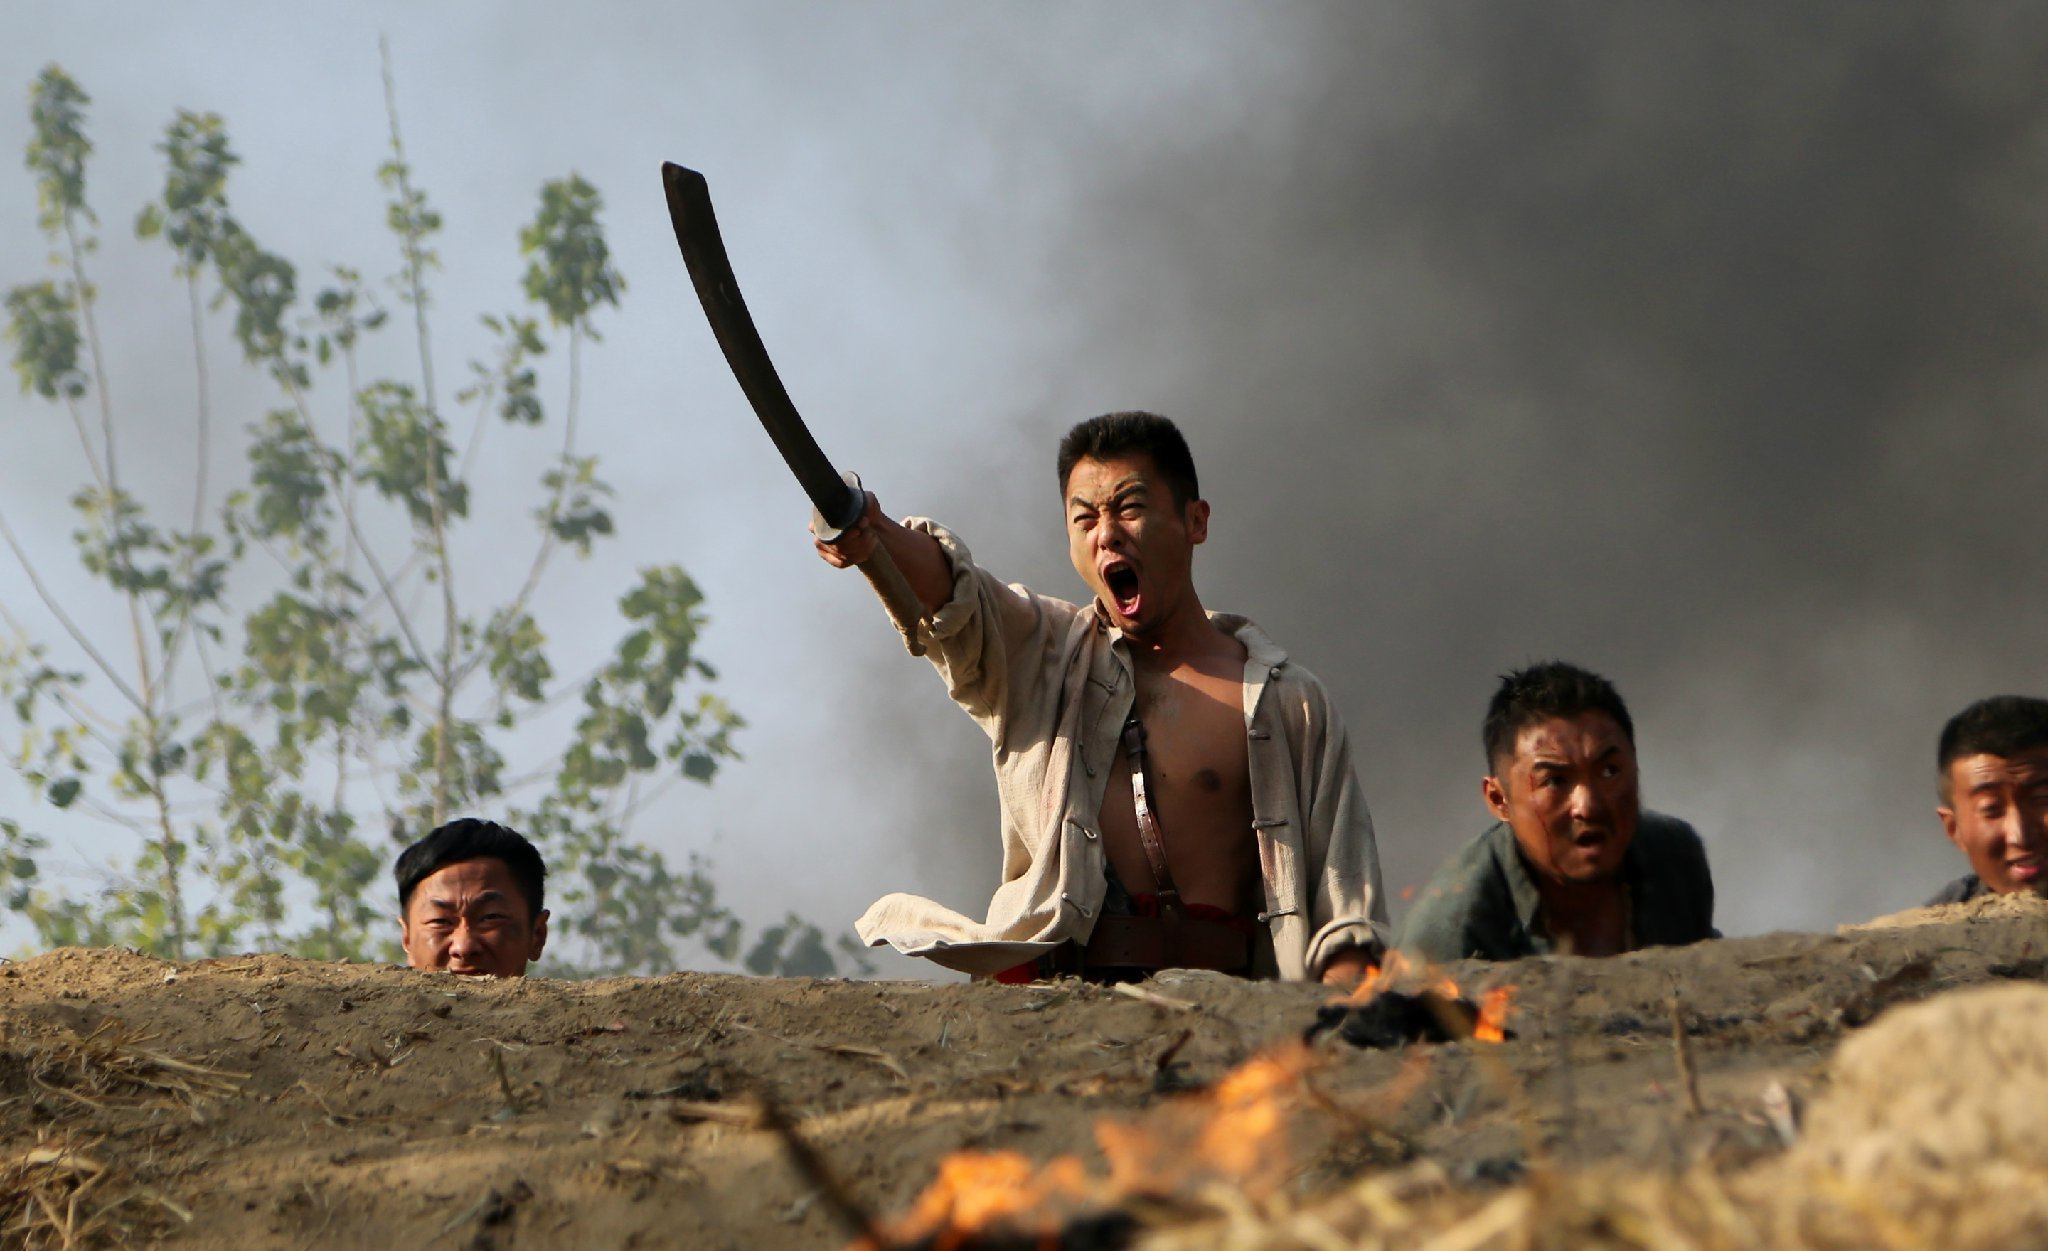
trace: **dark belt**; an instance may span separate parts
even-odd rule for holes
[[[1251,945],[1249,936],[1221,922],[1184,915],[1152,917],[1105,915],[1098,918],[1086,946],[1068,942],[1042,959],[1041,968],[1047,973],[1116,979],[1121,975],[1142,974],[1169,968],[1204,969],[1245,976],[1251,971]]]

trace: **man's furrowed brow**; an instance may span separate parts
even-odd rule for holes
[[[493,888],[476,893],[468,898],[468,904],[473,907],[482,904],[502,904],[512,897],[505,892]],[[425,902],[425,907],[429,910],[436,910],[452,912],[461,911],[464,902],[456,899],[441,897],[428,897]]]
[[[1130,498],[1145,496],[1149,491],[1149,485],[1142,480],[1121,482],[1111,489],[1101,504],[1112,507]],[[1077,495],[1072,502],[1077,506],[1093,508],[1098,506],[1096,502],[1083,499]]]

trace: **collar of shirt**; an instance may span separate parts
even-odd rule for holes
[[[1518,922],[1540,955],[1554,952],[1554,941],[1543,923],[1541,897],[1534,873],[1523,854],[1510,826],[1498,820],[1488,832],[1494,856],[1506,880]],[[1639,816],[1638,836],[1625,851],[1620,878],[1631,904],[1638,893],[1645,869]],[[1629,940],[1632,948],[1640,945],[1631,907]]]
[[[1277,677],[1277,670],[1287,664],[1288,654],[1247,617],[1235,613],[1208,611],[1206,616],[1218,629],[1234,638],[1246,647],[1248,675],[1255,669],[1264,669]],[[1091,616],[1096,629],[1109,637],[1113,651],[1125,668],[1129,668],[1129,643],[1127,634],[1113,623],[1099,599],[1090,601]],[[1247,702],[1247,714],[1252,706]]]

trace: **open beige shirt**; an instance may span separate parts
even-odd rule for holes
[[[1003,880],[981,922],[925,898],[899,893],[879,899],[856,924],[861,939],[969,973],[993,973],[1036,958],[1066,940],[1087,941],[1106,891],[1105,859],[1097,822],[1122,726],[1134,704],[1134,676],[1123,635],[1096,611],[1006,584],[975,565],[963,542],[934,521],[912,517],[904,524],[936,537],[948,557],[954,578],[951,597],[917,628],[954,699],[990,737],[1002,808]],[[1291,979],[1314,978],[1337,951],[1356,946],[1382,949],[1388,928],[1373,828],[1351,764],[1347,734],[1321,683],[1243,617],[1212,613],[1210,617],[1248,650],[1243,691],[1252,807],[1267,902],[1258,919],[1269,926],[1278,975]]]

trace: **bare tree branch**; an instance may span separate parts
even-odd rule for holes
[[[0,535],[12,551],[42,603],[79,648],[90,658],[103,675],[139,713],[146,713],[148,708],[142,697],[130,687],[110,662],[101,654],[81,628],[74,622],[44,584],[31,560],[5,519],[4,513],[0,513]]]

